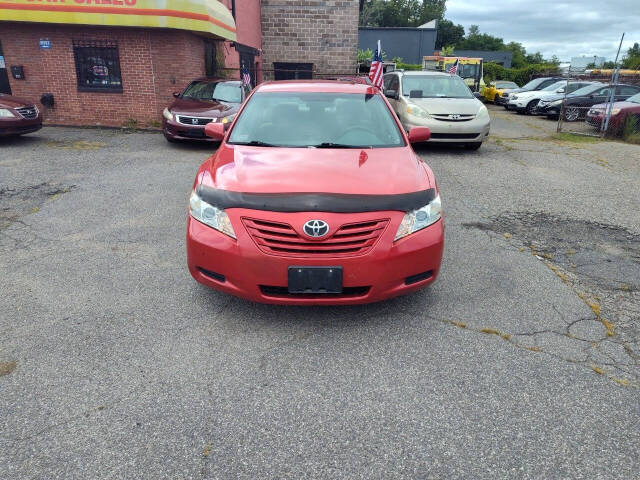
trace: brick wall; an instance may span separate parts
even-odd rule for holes
[[[273,70],[273,62],[313,63],[314,73],[355,73],[357,53],[359,0],[262,0],[262,34],[263,64],[265,71],[265,79],[272,78],[267,70]]]
[[[26,80],[16,80],[10,77],[12,94],[38,103],[42,93],[49,92],[54,94],[55,108],[44,110],[45,122],[51,124],[120,126],[133,120],[141,127],[155,126],[160,120],[161,111],[172,99],[172,92],[180,90],[193,78],[204,75],[204,43],[201,37],[189,32],[174,30],[69,26],[5,22],[0,22],[0,37],[7,66],[23,64]],[[118,44],[123,88],[123,93],[78,92],[72,39],[95,40],[116,40]],[[39,48],[39,41],[42,37],[51,40],[52,48],[46,51]]]

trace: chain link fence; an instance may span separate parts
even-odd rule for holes
[[[631,143],[640,144],[640,74],[635,75],[619,75],[616,85],[612,85],[612,78],[608,76],[578,75],[568,78],[569,82],[582,82],[587,81],[600,82],[601,87],[589,94],[578,99],[567,96],[563,99],[558,117],[557,131],[568,133],[598,137],[616,138]]]

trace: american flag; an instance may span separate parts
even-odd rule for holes
[[[383,84],[383,67],[381,45],[380,40],[378,40],[376,49],[372,58],[370,67],[369,78],[372,84],[373,85],[381,89]]]
[[[452,75],[458,74],[457,73],[457,72],[459,65],[459,59],[455,59],[457,60],[449,67],[448,72],[449,73]]]
[[[251,78],[249,73],[247,69],[244,64],[242,64],[241,73],[242,80],[242,84],[248,86],[251,84]]]

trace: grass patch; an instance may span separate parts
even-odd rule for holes
[[[602,368],[595,365],[591,365],[593,366],[591,367],[594,372],[600,375],[601,375],[605,372],[604,371]]]
[[[613,324],[607,320],[601,317],[600,318],[601,323],[605,326],[606,330],[606,334],[610,337],[614,335],[614,328],[615,328],[614,324]]]
[[[17,366],[17,362],[15,361],[12,361],[8,362],[0,362],[0,376],[3,376],[8,375],[13,372],[16,368]]]
[[[599,137],[593,137],[584,135],[580,135],[569,133],[561,132],[563,133],[557,133],[552,136],[553,139],[566,142],[579,143],[583,143],[587,144],[596,143],[600,141]]]
[[[466,323],[462,322],[450,321],[451,324],[460,328],[464,328],[463,329],[467,327]]]
[[[536,346],[533,346],[529,347],[524,347],[531,351],[536,352],[540,352],[543,350],[540,347]]]
[[[612,380],[619,384],[623,386],[629,386],[630,383],[629,380],[615,377],[611,377]]]

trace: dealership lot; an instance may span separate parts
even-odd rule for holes
[[[298,308],[251,304],[196,285],[186,269],[184,246],[187,199],[196,169],[212,147],[167,143],[160,134],[45,127],[39,134],[0,142],[0,412],[0,478],[555,478],[635,478],[640,476],[638,428],[640,421],[640,230],[638,146],[554,135],[555,123],[540,118],[520,116],[491,106],[491,140],[476,153],[448,147],[424,147],[417,150],[436,172],[446,214],[446,249],[441,277],[428,290],[387,302],[358,307]]]

